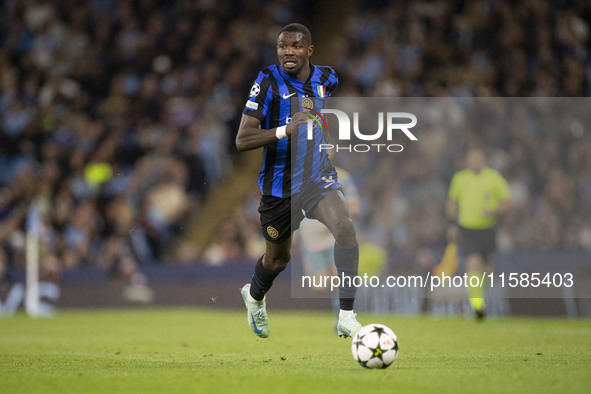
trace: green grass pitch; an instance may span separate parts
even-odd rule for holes
[[[481,324],[466,318],[409,317],[386,315],[358,315],[362,323],[378,322],[390,326],[399,336],[399,357],[390,368],[383,370],[365,370],[352,359],[349,339],[338,338],[333,330],[333,321],[330,313],[298,311],[287,312],[270,309],[271,336],[263,341],[249,332],[244,311],[205,309],[172,309],[63,310],[53,319],[31,319],[23,315],[0,319],[0,392],[7,393],[329,393],[576,393],[588,393],[591,386],[591,321],[569,321],[561,319],[514,318],[490,320]]]

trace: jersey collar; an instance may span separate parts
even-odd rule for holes
[[[281,66],[280,65],[278,66],[280,74],[283,78],[289,81],[290,83],[295,84],[303,85],[311,79],[313,74],[314,74],[315,69],[314,65],[310,62],[309,61],[310,71],[309,76],[305,82],[295,79],[284,73]]]

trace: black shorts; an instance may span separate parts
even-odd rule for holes
[[[493,228],[478,230],[468,229],[460,226],[460,250],[464,255],[475,254],[479,254],[485,262],[490,263],[495,249],[496,239],[496,232],[494,226]]]
[[[329,191],[334,190],[343,190],[341,185],[338,181],[326,184],[321,187],[310,187],[291,197],[285,198],[263,195],[259,207],[260,219],[264,237],[267,240],[274,243],[282,243],[291,236],[293,232],[299,228],[301,222],[305,216],[311,217],[311,213],[314,209],[320,200],[324,198]]]

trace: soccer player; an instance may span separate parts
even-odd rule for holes
[[[453,177],[450,184],[446,209],[447,215],[450,221],[448,232],[451,242],[460,237],[460,250],[466,257],[466,265],[468,280],[473,276],[481,277],[484,272],[491,272],[491,260],[495,247],[495,229],[499,216],[505,213],[510,207],[510,190],[507,182],[498,172],[486,166],[486,156],[484,150],[479,147],[468,149],[466,156],[466,169],[457,172]],[[468,296],[476,317],[481,321],[485,316],[485,302],[484,298],[485,286],[482,282],[480,286],[468,287]]]
[[[246,307],[249,326],[257,336],[264,338],[269,336],[270,328],[267,316],[265,297],[277,275],[285,269],[290,259],[292,234],[298,227],[304,216],[317,219],[329,229],[335,238],[334,259],[339,276],[352,278],[357,275],[359,252],[356,234],[336,172],[325,151],[319,150],[319,145],[326,142],[323,130],[314,126],[312,139],[308,141],[306,128],[309,117],[307,111],[320,109],[339,83],[336,74],[329,66],[315,66],[310,61],[314,48],[309,30],[301,24],[289,24],[280,31],[277,40],[277,52],[279,65],[271,65],[260,72],[251,89],[249,98],[246,103],[236,139],[236,144],[239,152],[263,147],[263,164],[260,172],[259,183],[262,194],[259,210],[262,228],[266,243],[265,253],[257,262],[251,282],[242,287],[241,292]],[[356,319],[353,309],[356,289],[352,284],[342,281],[339,291],[340,309],[336,332],[343,337],[353,336],[362,326]]]

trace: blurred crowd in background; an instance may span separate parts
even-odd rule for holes
[[[95,265],[120,274],[141,262],[162,260],[172,239],[186,232],[188,219],[201,208],[208,191],[231,173],[240,160],[233,145],[240,115],[251,84],[260,68],[276,62],[275,41],[279,27],[294,21],[314,26],[309,3],[289,0],[116,1],[112,0],[4,0],[0,20],[0,270],[24,263],[24,229],[29,206],[33,203],[40,208],[43,266],[49,271]],[[591,92],[590,24],[591,6],[585,1],[378,1],[360,2],[340,31],[333,34],[331,47],[315,49],[326,52],[341,80],[338,96],[423,96],[427,97],[516,96],[589,96]],[[444,202],[448,179],[461,165],[462,152],[469,142],[480,142],[492,147],[492,164],[508,177],[518,201],[517,213],[503,220],[505,231],[499,234],[502,248],[591,248],[590,190],[591,186],[590,133],[585,129],[578,136],[498,128],[491,130],[460,130],[461,144],[438,129],[423,137],[414,159],[403,156],[388,159],[388,172],[397,174],[378,202],[368,198],[361,222],[363,227],[379,229],[380,244],[396,250],[416,250],[445,242]],[[257,208],[259,195],[255,188],[245,203],[229,212],[210,247],[198,257],[207,264],[218,264],[259,257],[262,246]],[[374,175],[356,173],[361,192],[369,197],[380,170]],[[387,225],[380,225],[376,206],[389,213]],[[256,173],[251,180],[256,188]]]
[[[270,49],[272,55],[274,36],[281,26],[298,17],[290,1],[206,1],[26,0],[22,1],[3,1],[0,16],[0,245],[0,266],[22,265],[24,260],[24,232],[28,208],[34,203],[41,211],[42,223],[40,231],[43,265],[49,269],[97,266],[116,271],[126,266],[160,259],[165,255],[168,241],[184,232],[190,214],[198,211],[208,191],[231,171],[236,160],[233,142],[243,104],[252,81],[244,75],[254,75]]]
[[[401,2],[372,1],[365,3],[348,23],[345,31],[334,43],[331,56],[342,80],[340,94],[347,96],[401,97],[578,97],[591,95],[591,4],[583,1],[483,1]],[[489,147],[490,165],[501,172],[511,184],[515,209],[503,219],[498,236],[499,248],[504,251],[519,249],[591,249],[591,132],[574,119],[568,119],[568,106],[558,106],[556,101],[534,109],[533,101],[515,99],[489,108],[489,114],[481,112],[449,129],[437,128],[437,124],[451,123],[446,119],[435,123],[408,154],[383,156],[387,162],[369,168],[388,169],[374,172],[376,182],[390,175],[386,195],[372,190],[373,181],[358,174],[357,181],[369,187],[365,201],[376,195],[382,195],[381,201],[372,199],[366,210],[367,223],[383,222],[379,227],[385,228],[384,242],[391,250],[413,250],[444,242],[446,228],[443,207],[450,179],[454,172],[464,167],[463,154],[470,143]],[[578,114],[585,113],[584,102],[579,102]],[[443,116],[452,117],[452,111]]]

